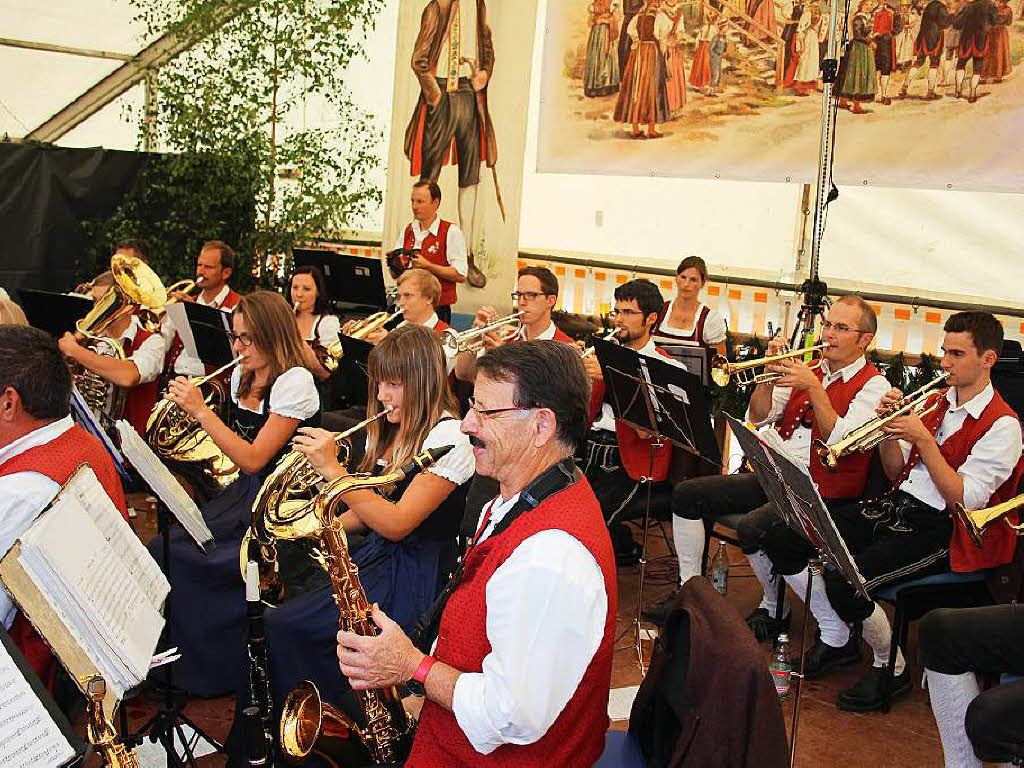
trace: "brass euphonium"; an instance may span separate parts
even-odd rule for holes
[[[479,327],[474,327],[462,332],[456,332],[451,329],[446,330],[442,336],[442,345],[453,352],[477,351],[484,346],[484,336],[491,333],[497,333],[500,341],[510,341],[519,332],[520,324],[518,319],[524,312],[517,311]]]
[[[933,390],[944,382],[949,374],[941,373],[938,377],[901,399],[886,413],[878,416],[845,434],[838,442],[828,446],[823,439],[816,439],[813,447],[822,465],[831,471],[835,471],[841,458],[852,454],[870,451],[890,437],[883,428],[894,420],[913,412],[922,418],[939,406],[937,399],[929,405],[928,401],[934,394]]]
[[[196,420],[171,401],[162,398],[154,407],[147,421],[145,438],[156,454],[166,461],[197,468],[210,492],[224,488],[238,477],[239,471],[236,465],[228,458]],[[206,403],[222,420],[226,419],[230,395],[219,376],[242,361],[240,356],[207,376],[191,378],[191,384],[201,390]]]
[[[105,680],[97,674],[82,680],[87,700],[87,736],[90,746],[99,753],[104,765],[110,768],[140,768],[139,760],[135,754],[119,741],[117,732],[106,718],[103,709],[103,701],[106,691]]]
[[[276,543],[280,540],[292,541],[314,537],[318,527],[314,511],[315,487],[323,480],[305,455],[298,451],[292,451],[283,457],[265,480],[252,506],[250,527],[243,536],[239,552],[240,570],[244,579],[247,561],[252,558],[260,565],[260,595],[267,604],[276,605],[283,597],[286,586],[278,568]],[[351,436],[392,411],[393,407],[387,406],[375,415],[336,435],[335,442],[339,451],[339,463],[347,465],[351,451]]]
[[[954,505],[954,513],[959,519],[977,547],[983,547],[983,533],[993,524],[1002,519],[1006,525],[1019,535],[1024,535],[1024,524],[1015,525],[1006,519],[1006,515],[1024,507],[1024,493],[1002,503],[988,508],[972,510],[966,510],[963,504],[958,503]]]
[[[354,323],[345,335],[351,338],[361,340],[375,331],[385,327],[403,314],[403,310],[399,309],[391,314],[383,311],[372,314]],[[338,366],[340,360],[344,353],[342,343],[340,339],[328,345],[325,349],[325,357],[323,364],[326,369],[333,372]]]
[[[828,348],[830,344],[824,342],[813,346],[800,348],[770,356],[739,362],[730,362],[724,355],[716,355],[711,361],[711,377],[715,384],[721,387],[727,386],[731,378],[735,377],[738,385],[744,387],[754,384],[770,383],[782,378],[785,374],[777,373],[769,373],[753,374],[752,369],[762,367],[782,360],[795,358],[810,353]],[[809,363],[809,367],[816,368],[822,362],[820,358]]]
[[[365,720],[365,726],[361,727],[341,710],[322,702],[316,686],[311,681],[303,681],[289,693],[284,702],[280,724],[280,748],[291,760],[301,760],[315,752],[334,767],[401,762],[408,748],[413,726],[394,687],[355,692]],[[448,452],[452,445],[421,452],[398,471],[380,476],[347,475],[330,482],[315,499],[315,518],[319,527],[316,533],[324,566],[330,577],[339,614],[339,629],[365,636],[377,634],[377,628],[370,615],[371,608],[359,580],[358,569],[351,561],[345,533],[336,510],[345,493],[358,489],[376,488],[399,482],[414,473],[427,468]]]

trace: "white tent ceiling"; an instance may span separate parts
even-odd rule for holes
[[[536,134],[540,79],[534,74],[523,194],[522,247],[527,250],[580,252],[629,265],[673,267],[682,254],[698,253],[721,271],[787,280],[801,277],[794,269],[799,233],[800,185],[669,179],[536,174]],[[1024,283],[1024,203],[1023,195],[859,188],[845,189],[830,211],[821,264],[822,277],[839,285],[920,296],[966,297],[1023,307],[1020,288]],[[0,47],[0,69],[5,75],[0,93],[0,132],[20,137],[119,65],[114,61]],[[0,0],[4,37],[132,54],[145,45],[127,0]],[[368,61],[352,65],[350,83],[357,100],[377,116],[378,126],[390,131],[397,0],[387,0],[374,33],[367,39]],[[136,120],[143,96],[137,86],[59,140],[60,145],[133,149],[136,145]],[[295,119],[314,123],[327,119],[319,106],[312,103]],[[533,72],[538,73],[545,4],[542,0]],[[382,226],[380,215],[355,226],[375,232]],[[842,134],[838,135],[837,152],[842,152]],[[387,146],[380,144],[382,166]]]

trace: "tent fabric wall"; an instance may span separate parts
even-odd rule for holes
[[[41,145],[0,143],[0,285],[8,289],[28,288],[56,290],[69,289],[78,265],[84,254],[87,242],[82,221],[111,216],[148,160],[141,153],[96,149],[73,149]]]

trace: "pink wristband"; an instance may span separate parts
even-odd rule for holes
[[[432,656],[426,655],[422,660],[413,675],[411,679],[423,684],[424,684],[427,676],[436,659]]]

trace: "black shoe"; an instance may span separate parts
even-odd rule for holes
[[[850,688],[840,692],[838,696],[838,708],[845,711],[862,712],[880,710],[882,706],[882,684],[887,668],[872,666],[859,682]],[[891,701],[903,696],[910,692],[911,688],[910,670],[908,665],[902,674],[894,676],[889,687]]]
[[[835,647],[825,644],[819,638],[806,655],[804,671],[804,679],[812,680],[823,677],[836,668],[852,666],[861,662],[860,636],[852,632],[848,641],[843,647]],[[790,659],[792,670],[800,670],[800,656]]]
[[[746,622],[755,636],[756,640],[760,643],[775,639],[780,633],[788,629],[792,615],[788,613],[781,619],[775,619],[764,607],[758,607],[746,618]]]
[[[649,604],[642,608],[641,613],[644,618],[660,626],[662,624],[674,605],[677,595],[677,590],[674,590],[661,600],[655,603]]]

